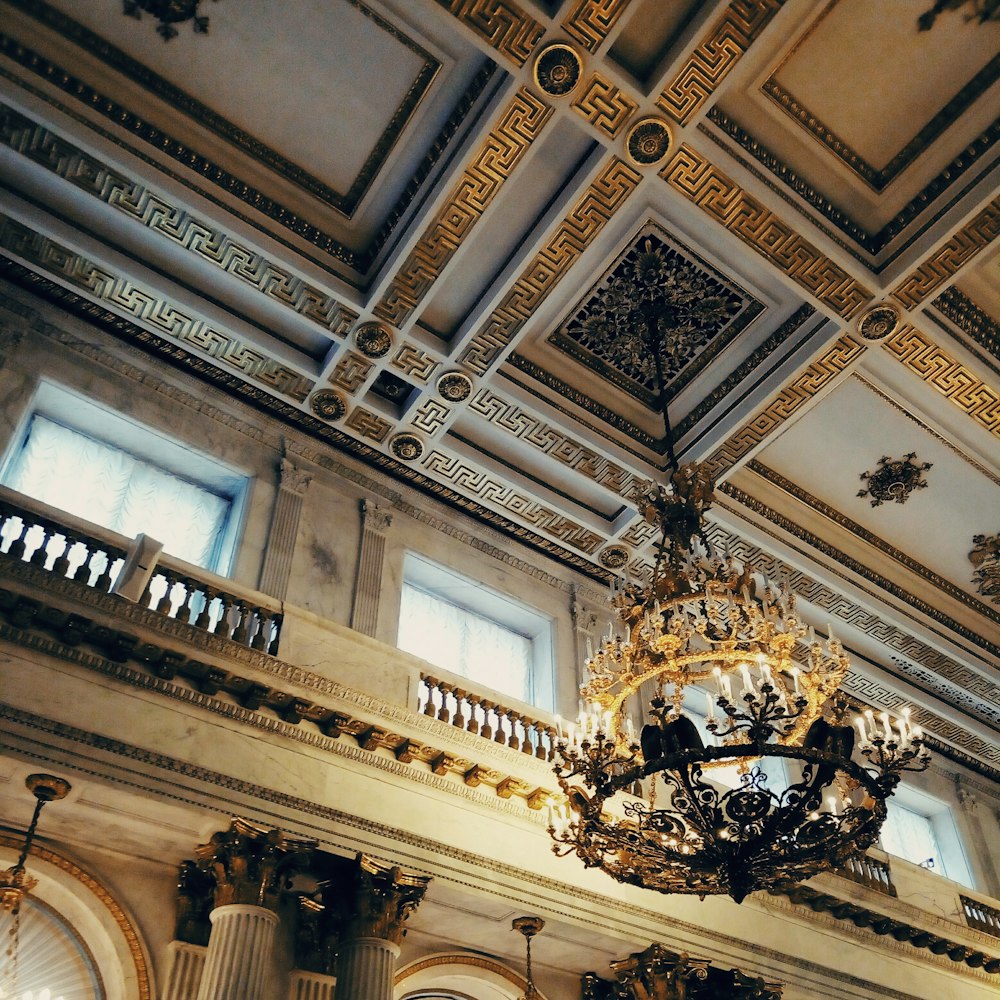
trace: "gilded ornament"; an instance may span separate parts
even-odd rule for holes
[[[981,534],[973,537],[974,549],[967,555],[975,570],[971,581],[981,596],[989,598],[994,604],[1000,605],[1000,534],[989,536]]]
[[[534,69],[534,78],[537,85],[548,95],[554,97],[565,97],[574,90],[581,79],[582,63],[580,57],[572,47],[561,43],[553,43],[541,51],[536,59]]]
[[[649,117],[637,121],[630,129],[626,137],[626,151],[630,159],[639,166],[646,166],[658,163],[667,155],[671,144],[671,133],[667,124],[659,118]]]
[[[438,380],[436,386],[439,395],[449,402],[462,402],[470,396],[473,388],[473,382],[468,376],[461,372],[454,371],[443,374]]]
[[[900,311],[893,305],[883,303],[874,306],[865,311],[857,322],[857,331],[863,339],[870,342],[880,342],[891,336],[898,328],[900,320]]]
[[[355,333],[355,341],[359,351],[367,357],[375,359],[383,357],[388,353],[392,345],[392,338],[388,329],[381,324],[375,322],[362,324]]]
[[[858,477],[866,483],[867,488],[857,492],[858,497],[871,497],[871,506],[876,507],[885,502],[893,501],[900,504],[905,503],[914,490],[926,488],[928,484],[921,474],[932,467],[931,463],[914,463],[915,453],[911,452],[900,459],[891,459],[887,456],[880,457],[876,471],[863,473]]]
[[[173,25],[191,20],[194,33],[208,34],[209,17],[197,14],[200,0],[123,0],[123,13],[140,20],[143,12],[149,13],[159,20],[157,31],[166,42],[179,34]]]
[[[389,448],[395,457],[403,461],[414,461],[420,458],[424,450],[424,446],[420,438],[415,434],[404,432],[394,436],[389,443]]]
[[[333,390],[325,389],[313,394],[310,400],[310,406],[315,414],[325,420],[334,421],[342,418],[347,413],[347,403],[341,394]]]
[[[627,565],[629,558],[629,552],[628,548],[622,545],[613,544],[606,547],[599,553],[598,560],[603,567],[610,569],[615,570]]]

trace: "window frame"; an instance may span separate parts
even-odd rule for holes
[[[252,478],[215,457],[194,448],[186,442],[169,437],[163,431],[52,381],[41,379],[12,436],[0,464],[0,482],[6,483],[26,445],[34,417],[39,416],[108,447],[116,449],[141,462],[167,473],[228,501],[229,512],[212,548],[212,557],[203,568],[221,577],[230,577],[236,561],[238,548],[249,506],[248,502]]]
[[[528,640],[531,644],[531,659],[528,672],[527,691],[523,697],[491,688],[498,693],[545,711],[553,711],[555,694],[554,679],[555,620],[550,616],[505,593],[431,560],[419,553],[409,551],[404,554],[400,593],[401,608],[403,589],[409,586],[453,606],[489,621]],[[397,621],[396,643],[399,648],[399,621]],[[484,683],[474,678],[467,678],[474,683]]]

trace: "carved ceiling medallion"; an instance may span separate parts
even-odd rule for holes
[[[643,166],[655,164],[662,160],[669,150],[671,142],[671,134],[668,126],[662,119],[651,117],[636,122],[629,131],[626,138],[626,150],[631,160],[638,165]]]
[[[140,20],[143,12],[150,14],[159,20],[157,31],[166,42],[177,36],[178,32],[173,25],[191,20],[194,32],[208,34],[209,17],[197,14],[200,0],[123,0],[123,13]]]
[[[375,359],[385,356],[392,346],[392,337],[388,329],[381,324],[372,322],[360,325],[355,334],[355,341],[359,351],[367,357]]]
[[[659,352],[664,368],[664,385],[669,399],[709,364],[720,351],[764,309],[763,305],[657,226],[648,222],[598,283],[593,286],[568,320],[548,338],[550,343],[652,409],[658,408],[656,369],[643,318],[643,304],[650,299],[669,301],[670,318],[659,325]]]
[[[598,560],[602,566],[609,569],[616,570],[626,566],[629,560],[629,549],[623,545],[617,544],[611,544],[606,547],[599,553]]]
[[[857,492],[858,497],[871,497],[871,506],[876,507],[885,502],[905,503],[914,490],[926,488],[928,484],[922,477],[922,473],[932,467],[931,463],[914,463],[915,453],[911,452],[900,459],[891,459],[887,456],[881,457],[875,471],[862,473],[858,478],[866,483],[866,488]]]
[[[988,598],[995,604],[1000,605],[1000,533],[992,536],[978,535],[973,537],[974,548],[967,556],[976,569],[971,580],[980,596]]]
[[[423,443],[417,435],[407,432],[396,434],[390,441],[389,446],[390,450],[395,457],[403,461],[415,461],[422,456],[424,449]]]
[[[872,307],[863,313],[857,323],[857,329],[862,338],[870,342],[879,342],[885,340],[897,330],[900,320],[900,312],[895,306],[883,303]]]
[[[347,404],[344,398],[338,393],[332,390],[321,390],[314,393],[310,399],[310,407],[316,415],[327,421],[334,421],[343,417],[347,411]]]
[[[454,371],[443,374],[436,383],[437,392],[442,398],[450,402],[461,402],[468,398],[472,391],[473,383],[469,377],[461,372]]]
[[[550,96],[559,97],[568,95],[575,89],[581,78],[582,64],[580,57],[573,48],[564,44],[556,43],[546,47],[537,57],[534,68],[535,80],[540,89]]]

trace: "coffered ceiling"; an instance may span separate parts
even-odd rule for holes
[[[633,506],[636,482],[663,474],[666,446],[649,359],[629,335],[637,275],[674,290],[667,373],[670,415],[681,460],[708,460],[720,482],[713,534],[770,571],[789,572],[815,625],[832,624],[859,662],[848,689],[885,708],[910,699],[937,740],[993,777],[1000,775],[1000,164],[1000,23],[977,24],[963,8],[946,12],[921,33],[913,0],[781,4],[780,0],[661,4],[658,0],[386,0],[192,1],[208,32],[186,19],[166,41],[151,14],[125,17],[120,0],[0,0],[0,248],[4,276],[76,311],[115,333],[599,579],[624,566],[641,574],[652,534]]]

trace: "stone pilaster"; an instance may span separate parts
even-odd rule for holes
[[[303,503],[303,499],[312,477],[285,458],[281,458],[280,481],[273,511],[267,547],[259,583],[259,590],[277,599],[285,599]]]
[[[196,1000],[204,968],[207,948],[175,939],[167,945],[167,969],[161,1000]]]
[[[394,969],[407,919],[416,909],[425,893],[429,878],[386,865],[364,855],[358,855],[349,876],[337,890],[343,915],[337,966],[337,1000],[391,1000]]]
[[[351,629],[373,637],[376,636],[382,581],[385,546],[385,534],[392,522],[392,514],[368,500],[361,500],[360,505],[362,528],[351,618]]]
[[[974,792],[963,783],[960,777],[955,777],[956,795],[967,825],[972,835],[968,840],[981,868],[987,882],[989,891],[995,896],[1000,891],[1000,879],[988,846],[992,840],[986,833],[978,811],[978,803]],[[1000,824],[1000,815],[996,820]]]

